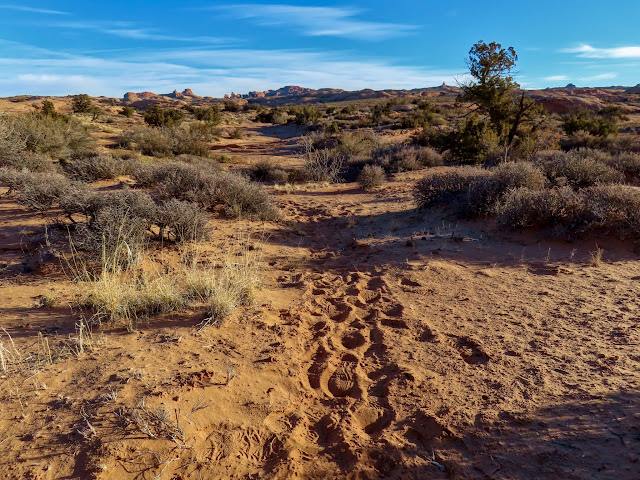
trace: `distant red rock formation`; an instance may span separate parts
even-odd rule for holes
[[[183,91],[179,93],[176,89],[172,93],[166,94],[156,94],[152,92],[127,92],[123,98],[125,102],[137,102],[143,100],[156,98],[161,97],[166,97],[171,98],[178,99],[186,97],[192,97],[201,98],[195,95],[191,89],[188,88]]]

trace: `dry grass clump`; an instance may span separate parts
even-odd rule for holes
[[[134,159],[127,157],[117,157],[112,155],[102,154],[84,158],[77,158],[65,164],[65,171],[72,177],[80,180],[87,181],[109,180],[124,175],[131,173],[136,162]]]
[[[602,184],[621,183],[624,179],[624,175],[604,162],[611,157],[604,152],[587,149],[581,149],[567,152],[553,151],[538,152],[530,160],[542,169],[551,182],[560,186],[567,185],[578,188]]]
[[[384,169],[377,165],[365,165],[361,171],[358,177],[358,183],[363,190],[372,190],[383,185],[386,179],[386,175]]]
[[[183,262],[176,268],[160,274],[160,267],[148,256],[141,257],[133,267],[119,255],[107,256],[107,248],[103,245],[103,257],[96,274],[93,265],[85,262],[73,248],[73,254],[67,263],[74,279],[78,284],[79,297],[78,302],[81,307],[91,309],[94,313],[94,318],[99,321],[124,321],[131,329],[139,319],[180,309],[191,303],[205,304],[207,316],[205,324],[219,324],[238,307],[253,303],[260,283],[256,270],[257,257],[246,249],[238,256],[228,255],[219,267],[202,265],[198,262],[197,245],[195,254],[188,249]],[[116,250],[126,249],[123,240]]]

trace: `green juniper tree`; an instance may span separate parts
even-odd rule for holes
[[[518,58],[515,49],[511,47],[504,49],[501,44],[494,42],[487,44],[481,40],[471,48],[467,62],[471,80],[462,86],[463,91],[459,100],[469,102],[475,107],[474,112],[480,114],[487,125],[495,134],[507,157],[515,143],[533,137],[543,118],[544,109],[532,99],[526,96],[526,92],[520,89],[519,84],[512,78],[512,71]]]

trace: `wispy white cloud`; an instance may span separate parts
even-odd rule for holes
[[[351,8],[341,7],[302,6],[272,4],[243,4],[211,7],[204,7],[210,10],[223,12],[236,19],[250,19],[259,25],[268,26],[283,26],[292,28],[300,34],[310,36],[333,36],[375,41],[411,34],[418,27],[406,24],[375,22],[366,21],[356,18],[360,11]]]
[[[613,47],[611,48],[596,48],[587,44],[583,44],[578,47],[568,48],[561,50],[562,53],[574,53],[583,58],[619,59],[622,58],[640,58],[640,46]]]
[[[4,4],[0,4],[0,9],[7,9],[26,12],[32,13],[36,13],[54,15],[68,15],[71,13],[62,11],[46,9],[36,8],[25,6],[20,5]]]
[[[544,80],[549,81],[566,81],[570,78],[565,75],[553,75],[551,76],[544,77]]]
[[[134,22],[94,22],[86,21],[84,22],[66,22],[48,23],[46,27],[52,27],[71,30],[87,30],[96,31],[105,34],[135,40],[167,41],[178,42],[205,43],[227,43],[233,41],[230,39],[206,36],[183,36],[160,34],[153,30],[138,27]]]
[[[330,87],[349,89],[415,88],[435,85],[445,82],[451,85],[459,72],[394,64],[375,58],[353,57],[343,52],[323,52],[304,50],[257,50],[220,47],[132,50],[125,55],[121,52],[94,52],[90,55],[57,55],[35,48],[31,51],[25,45],[19,56],[0,55],[0,96],[25,93],[59,95],[78,93],[118,96],[129,90],[149,90],[161,93],[177,89],[192,88],[198,94],[220,97],[227,93],[278,88],[284,85],[295,84],[313,88]]]

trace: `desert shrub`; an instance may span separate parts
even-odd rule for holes
[[[603,152],[587,149],[580,149],[567,152],[551,151],[538,152],[530,159],[541,168],[549,180],[559,185],[567,184],[573,187],[584,187],[601,184],[618,183],[624,180],[624,175],[604,163],[609,156]]]
[[[92,102],[90,97],[86,94],[82,94],[74,97],[72,101],[72,108],[74,113],[87,113],[91,112],[92,108]]]
[[[242,109],[241,105],[235,102],[228,100],[229,101],[224,101],[224,110],[228,112],[236,112]]]
[[[130,158],[112,156],[112,155],[104,154],[85,158],[78,158],[66,163],[64,167],[66,172],[74,178],[86,181],[93,181],[113,179],[119,176],[125,175],[131,172],[135,162]]]
[[[577,110],[565,116],[563,120],[562,128],[569,136],[578,132],[586,132],[594,136],[605,137],[609,135],[614,135],[618,133],[618,121],[622,116],[622,112],[619,108],[613,107],[606,107],[595,113],[585,109]]]
[[[415,192],[416,201],[419,208],[442,204],[448,204],[453,206],[459,215],[467,217],[474,217],[492,214],[496,206],[505,194],[513,190],[525,187],[531,190],[536,191],[545,187],[546,179],[542,172],[532,165],[525,162],[508,162],[500,165],[492,170],[486,170],[474,167],[461,167],[441,172],[431,173],[424,178],[416,185]]]
[[[232,129],[229,131],[229,137],[232,139],[243,139],[245,136],[244,128],[243,130],[241,127],[237,127]]]
[[[497,190],[502,194],[508,190],[526,187],[532,190],[539,190],[545,188],[547,180],[542,171],[534,165],[528,162],[506,162],[499,165],[491,171],[493,172]]]
[[[126,132],[121,136],[119,141],[120,145],[126,148],[133,148],[140,151],[142,154],[157,157],[167,157],[173,155],[173,147],[174,141],[168,129],[156,128],[157,129],[143,128],[138,128]]]
[[[195,109],[194,114],[197,120],[202,121],[210,125],[214,126],[219,125],[222,121],[222,115],[218,106],[211,106],[207,108],[205,107]]]
[[[607,165],[622,173],[628,177],[632,177],[636,178],[640,177],[640,153],[624,152],[612,156],[605,160]]]
[[[4,130],[7,135],[4,140],[0,140],[0,155],[3,150],[20,151],[27,151],[50,155],[55,158],[62,159],[85,156],[94,152],[95,142],[87,130],[78,120],[62,116],[46,116],[36,111],[30,114],[5,116],[0,117],[0,134]]]
[[[341,135],[338,140],[338,143],[335,149],[337,154],[342,155],[348,158],[359,157],[370,157],[375,150],[379,150],[383,145],[381,137],[371,130],[366,130],[353,133],[346,133]]]
[[[296,124],[303,125],[310,125],[318,121],[322,116],[321,111],[315,107],[307,105],[303,106],[296,106],[290,107],[288,113],[293,116]]]
[[[389,147],[387,147],[374,152],[373,157],[377,162],[386,165],[387,170],[400,172],[417,170],[422,168],[440,166],[444,163],[442,155],[435,150],[429,147],[422,147],[405,144],[396,144]],[[388,159],[384,161],[380,160],[385,157]]]
[[[361,171],[358,177],[358,183],[360,187],[364,190],[372,190],[380,186],[385,182],[386,176],[385,172],[383,168],[377,165],[365,165]]]
[[[605,185],[588,188],[584,192],[585,202],[591,218],[589,228],[605,234],[613,234],[621,238],[631,237],[635,240],[640,240],[640,193],[637,188],[619,185]]]
[[[278,211],[271,199],[261,187],[260,185],[253,183],[246,177],[234,173],[224,172],[218,175],[215,191],[215,199],[218,204],[224,205],[226,214],[231,217],[237,217],[245,215],[263,220],[273,220],[279,217]]]
[[[119,191],[98,194],[90,197],[86,213],[89,218],[88,224],[79,226],[76,246],[87,253],[90,259],[97,262],[107,261],[114,265],[129,267],[138,263],[146,246],[149,231],[157,216],[157,207],[149,195],[143,192],[132,190]]]
[[[126,148],[135,148],[145,155],[160,157],[167,157],[185,154],[204,157],[209,155],[210,151],[208,143],[214,133],[206,123],[193,123],[186,127],[167,127],[134,129],[126,132],[121,136],[119,141],[120,145]]]
[[[300,174],[305,180],[315,182],[324,182],[335,183],[341,181],[341,172],[345,163],[344,156],[325,148],[321,149],[314,148],[311,142],[305,138],[303,144],[305,149],[304,156],[304,165]]]
[[[280,108],[275,108],[259,111],[256,116],[256,121],[263,123],[281,124],[285,124],[289,121],[289,116],[287,112]]]
[[[284,183],[288,181],[288,172],[285,171],[276,167],[268,161],[261,161],[252,166],[249,172],[250,178],[256,181],[265,182]]]
[[[120,112],[119,113],[127,118],[131,118],[137,111],[134,107],[128,106],[124,106]]]
[[[185,115],[182,110],[169,108],[163,108],[157,105],[155,105],[147,110],[144,114],[144,120],[148,125],[158,127],[169,127],[181,123]]]
[[[207,225],[208,220],[207,215],[203,212],[199,206],[193,203],[181,201],[176,199],[170,199],[158,207],[156,216],[154,222],[160,229],[159,237],[163,238],[166,237],[179,243],[203,241],[208,238],[210,231]]]
[[[542,228],[554,228],[557,233],[565,233],[582,229],[589,223],[590,219],[589,211],[585,204],[585,193],[575,191],[569,187],[557,187],[552,189],[534,190],[525,187],[510,191],[496,208],[497,218],[500,225],[513,228],[533,227]]]
[[[426,138],[422,140],[441,151],[448,151],[448,154],[453,163],[464,164],[479,164],[483,163],[498,149],[499,143],[499,138],[495,132],[489,124],[476,115],[471,115],[457,129],[449,132],[443,131],[430,130]]]
[[[436,125],[444,125],[446,122],[439,112],[437,108],[433,106],[430,102],[422,101],[417,103],[418,107],[402,118],[401,126],[404,128],[424,128]]]
[[[7,156],[0,156],[0,167],[4,166],[20,170],[27,170],[31,172],[54,172],[59,170],[59,165],[46,156],[30,152],[26,151]]]
[[[132,174],[140,185],[149,186],[155,186],[156,195],[161,199],[167,200],[172,198],[196,203],[205,209],[212,209],[219,205],[224,205],[227,215],[231,216],[248,215],[262,219],[273,219],[278,217],[277,210],[269,197],[260,187],[241,175],[219,171],[219,168],[211,167],[207,169],[200,165],[188,164],[180,162],[169,162],[155,165],[144,165]]]
[[[475,167],[458,167],[439,172],[430,173],[418,182],[414,190],[416,202],[419,208],[423,208],[440,204],[452,203],[458,200],[463,195],[467,193],[472,187],[480,184],[484,181],[491,182],[494,176],[493,172]]]
[[[20,203],[33,210],[40,212],[44,212],[50,209],[59,202],[60,199],[72,189],[72,182],[65,176],[57,173],[47,172],[32,172],[25,170],[18,171],[10,168],[4,167],[0,169],[0,183],[9,186],[9,194],[14,195]]]

